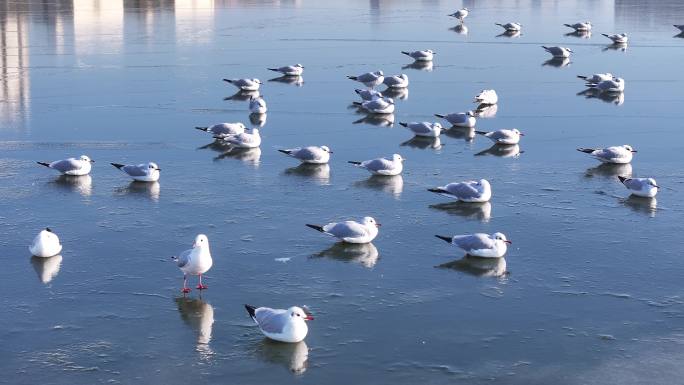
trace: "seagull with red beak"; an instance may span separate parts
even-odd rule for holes
[[[249,305],[245,305],[246,310],[250,316],[258,326],[261,332],[267,337],[273,340],[289,343],[297,343],[303,340],[308,333],[308,327],[306,322],[315,319],[309,312],[302,308],[295,306],[285,309],[274,309],[266,307],[256,307]]]
[[[488,234],[478,233],[466,235],[455,235],[450,237],[446,236],[436,235],[436,237],[449,243],[464,251],[467,256],[486,258],[501,258],[507,253],[507,245],[512,244],[503,233],[498,232],[493,234]]]
[[[193,244],[192,248],[181,253],[180,256],[174,256],[172,259],[176,261],[177,265],[184,275],[184,283],[182,291],[183,293],[187,293],[191,291],[191,289],[187,287],[187,275],[194,275],[199,276],[199,283],[196,289],[203,290],[209,288],[202,284],[202,275],[212,267],[213,261],[211,255],[207,236],[203,234],[197,235]]]

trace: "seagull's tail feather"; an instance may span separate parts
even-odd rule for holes
[[[588,153],[589,154],[595,151],[595,149],[587,148],[579,148],[576,150],[584,153]]]
[[[361,162],[355,161],[348,161],[348,163],[359,166],[360,164],[361,166]]]
[[[49,163],[43,162],[37,162],[37,164],[42,165],[46,167],[49,167]]]
[[[495,25],[499,26],[504,27],[504,25],[500,23],[495,23]]]
[[[543,48],[547,51],[549,51],[549,47],[545,46],[540,46]]]
[[[255,323],[256,321],[257,323],[255,311],[256,313],[256,307],[246,304],[244,305],[249,315],[254,321]]]
[[[403,122],[399,122],[400,125],[404,127],[408,127],[408,123]]]
[[[435,237],[436,237],[443,240],[448,243],[451,243],[452,241],[452,237],[443,236],[439,235],[435,235]]]
[[[601,35],[606,36],[604,37],[610,38],[610,36],[609,35],[605,33],[601,33]]]
[[[401,51],[401,53],[407,55],[407,56],[411,56],[411,53],[406,51]]]
[[[477,134],[481,135],[485,135],[488,133],[484,131],[473,131]]]
[[[195,128],[199,130],[207,132],[209,127],[202,127],[196,126]]]
[[[448,193],[447,191],[441,188],[431,188],[427,189],[427,191],[435,193],[439,193],[440,194],[444,193]]]
[[[624,183],[628,178],[629,180],[629,178],[621,176],[618,176],[619,181],[622,183]]]
[[[362,103],[360,102],[353,102],[353,105],[358,106],[362,106]]]
[[[123,164],[113,163],[109,163],[113,166],[119,169],[120,169],[125,166]]]
[[[587,76],[579,75],[577,75],[577,78],[585,80],[589,79],[588,78]]]
[[[281,72],[276,68],[266,68],[269,70],[276,72]]]
[[[224,78],[225,79],[221,79],[224,81],[232,84],[233,82],[232,80]]]
[[[440,114],[435,114],[433,115],[439,118],[444,118],[447,116]]]
[[[352,80],[356,80],[359,78],[356,76],[347,76],[347,78]]]
[[[311,224],[306,224],[307,227],[311,228],[320,232],[325,232],[325,229],[324,231],[323,226]]]
[[[285,154],[290,155],[292,151],[288,150],[278,149],[278,151]]]
[[[573,28],[575,27],[569,24],[562,24],[567,27],[575,29]]]
[[[355,89],[355,92],[360,95],[363,91],[364,90],[359,89]]]

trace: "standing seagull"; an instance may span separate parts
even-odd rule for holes
[[[246,128],[244,124],[240,122],[234,123],[222,123],[211,125],[213,126],[195,127],[195,128],[202,131],[210,133],[214,136],[217,137],[236,135],[244,132]]]
[[[617,34],[613,34],[609,35],[609,34],[602,33],[602,35],[608,38],[614,42],[612,43],[619,44],[626,44],[628,41],[628,37],[625,33]]]
[[[401,126],[409,128],[416,136],[427,137],[439,137],[442,131],[442,127],[440,123],[420,122],[412,122],[408,123],[400,122]]]
[[[574,29],[575,31],[582,32],[590,31],[592,29],[592,25],[590,21],[586,21],[584,22],[580,22],[573,24],[564,24],[564,26]]]
[[[506,30],[506,32],[517,32],[521,31],[522,25],[522,24],[515,22],[510,22],[505,24],[498,23],[494,23],[499,26],[500,26]]]
[[[486,89],[481,91],[478,95],[475,96],[474,101],[475,103],[479,103],[481,105],[494,105],[498,103],[498,96],[495,90],[491,89]]]
[[[482,135],[488,138],[497,144],[511,145],[518,144],[521,136],[525,136],[518,129],[514,128],[512,129],[502,129],[494,131],[489,132],[479,131],[475,131],[476,134]]]
[[[428,191],[435,193],[464,202],[487,202],[491,199],[492,192],[490,183],[485,179],[481,179],[478,181],[467,181],[455,183],[450,183],[444,186],[428,189]]]
[[[44,228],[34,239],[32,243],[29,247],[29,250],[33,256],[44,258],[55,256],[61,252],[62,246],[58,237],[50,228]]]
[[[544,46],[541,46],[555,58],[568,58],[573,51],[570,49],[565,47],[555,46],[550,47]]]
[[[267,68],[270,70],[276,72],[278,72],[286,76],[301,76],[303,72],[304,68],[304,66],[300,64],[295,64],[295,65],[279,67],[280,68]]]
[[[324,225],[306,224],[306,226],[328,235],[335,237],[344,242],[350,243],[361,244],[369,243],[378,236],[380,224],[376,222],[374,218],[370,217],[364,217],[361,223],[354,221],[335,222]]]
[[[577,148],[578,151],[589,154],[593,157],[604,163],[621,164],[625,164],[630,163],[633,157],[633,153],[638,152],[629,145],[624,145],[620,146],[613,146],[599,149],[585,148]]]
[[[365,73],[357,76],[347,76],[347,78],[362,83],[368,87],[368,88],[372,88],[379,85],[383,83],[384,79],[384,75],[383,71],[379,70],[379,71]]]
[[[379,175],[388,176],[399,175],[403,170],[403,158],[398,154],[393,154],[392,160],[381,158],[374,159],[361,162],[357,161],[350,161],[348,162],[358,167],[366,169],[374,175]]]
[[[457,19],[460,20],[461,23],[463,23],[465,18],[469,15],[469,11],[468,8],[463,8],[453,13],[448,15]]]
[[[428,50],[408,51],[402,51],[400,52],[412,58],[416,61],[422,62],[433,61],[433,56],[437,53],[429,49]]]
[[[287,309],[274,309],[266,307],[261,307],[257,308],[250,305],[245,305],[246,310],[264,335],[273,340],[288,343],[297,343],[303,340],[308,333],[308,328],[306,321],[315,319],[300,307],[294,306]]]
[[[255,78],[250,79],[246,78],[244,79],[223,79],[223,81],[227,82],[235,86],[241,90],[246,91],[257,91],[262,83],[259,79]]]
[[[143,182],[155,182],[159,180],[161,170],[157,164],[153,162],[150,162],[145,164],[131,165],[127,165],[115,163],[110,164],[115,167],[130,176],[133,180]]]
[[[187,293],[191,291],[191,289],[187,287],[187,275],[199,275],[199,281],[197,289],[202,290],[209,288],[202,284],[202,275],[212,267],[213,261],[211,255],[207,236],[203,234],[197,235],[193,244],[192,248],[181,253],[180,256],[175,256],[171,258],[178,263],[176,264],[184,274],[184,282],[182,292]]]
[[[452,237],[437,235],[435,236],[453,245],[466,252],[466,255],[484,258],[501,258],[507,253],[507,245],[511,243],[504,234],[498,232],[490,235],[479,233],[467,235],[456,235]]]
[[[650,198],[655,197],[658,191],[659,187],[656,182],[654,178],[629,178],[618,176],[619,181],[635,196]]]
[[[70,158],[63,160],[55,161],[50,163],[44,162],[36,162],[39,164],[56,170],[65,175],[78,176],[86,175],[90,173],[93,161],[87,155],[81,155],[78,159],[74,158]]]
[[[288,149],[279,149],[278,151],[299,160],[303,163],[312,164],[325,164],[329,162],[330,155],[332,152],[328,146],[310,146],[308,147]]]
[[[435,116],[446,120],[453,126],[458,127],[463,127],[468,128],[475,127],[476,123],[476,119],[473,111],[468,111],[466,112],[452,113],[445,115],[439,114],[435,114]]]

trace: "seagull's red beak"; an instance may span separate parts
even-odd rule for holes
[[[508,244],[512,244],[512,241],[508,240],[503,241]]]
[[[380,223],[376,223],[376,227],[378,228],[382,226]]]
[[[304,320],[309,321],[314,320],[314,317],[310,314],[306,314],[306,317],[305,315]]]

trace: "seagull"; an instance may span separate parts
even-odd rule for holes
[[[263,114],[267,112],[267,108],[266,103],[262,96],[257,96],[259,97],[254,97],[250,99],[249,108],[251,113],[258,114]]]
[[[616,44],[626,44],[628,41],[628,37],[625,33],[608,35],[610,34],[608,34],[602,33],[602,35],[610,39]]]
[[[111,163],[111,165],[117,168],[131,177],[133,180],[143,182],[155,182],[159,180],[161,170],[157,164],[153,162],[149,162],[145,164],[131,165],[127,165],[115,163]]]
[[[55,256],[61,252],[62,246],[58,237],[50,228],[44,228],[34,239],[29,248],[29,250],[33,256],[44,258]]]
[[[678,29],[683,32],[684,32],[684,24],[682,25],[674,25],[674,27]]]
[[[570,49],[565,47],[555,46],[550,47],[544,46],[541,46],[555,58],[568,58],[573,51]]]
[[[477,181],[473,180],[455,183],[450,183],[444,186],[428,189],[428,191],[435,193],[464,202],[487,202],[490,200],[492,192],[490,183],[485,179],[481,179]]]
[[[328,163],[330,156],[332,152],[328,146],[310,146],[308,147],[299,147],[291,149],[279,149],[278,151],[285,154],[290,156],[299,160],[303,163],[312,164],[324,164]]]
[[[399,175],[403,169],[403,163],[404,159],[398,154],[393,154],[392,160],[384,158],[378,158],[361,162],[355,161],[349,161],[348,163],[354,164],[358,167],[368,170],[371,174],[387,176]]]
[[[506,254],[507,248],[507,244],[511,244],[504,234],[498,232],[490,235],[488,234],[478,233],[467,235],[456,235],[452,237],[437,235],[435,236],[465,251],[467,255],[474,257],[489,258],[501,258]]]
[[[564,26],[574,29],[576,31],[589,31],[592,29],[592,25],[590,21],[586,21],[584,22],[580,22],[573,24],[564,24]]]
[[[495,90],[491,89],[485,89],[487,90],[482,90],[479,94],[474,97],[474,102],[478,103],[482,105],[494,105],[498,103],[498,96]]]
[[[199,127],[194,127],[197,129],[206,132],[210,133],[216,137],[230,136],[240,134],[244,132],[246,128],[244,124],[240,122],[234,123],[223,123],[215,124],[211,126]]]
[[[616,77],[609,80],[605,80],[598,83],[587,83],[586,86],[590,88],[594,88],[599,90],[602,92],[623,92],[625,87],[624,79]]]
[[[368,101],[362,102],[353,102],[354,105],[359,106],[371,113],[382,114],[389,114],[393,113],[395,109],[394,100],[391,98],[379,98]]]
[[[311,224],[306,224],[306,226],[339,239],[344,242],[359,244],[369,243],[377,237],[380,225],[373,217],[364,217],[361,223],[354,221],[335,222],[327,224],[323,226]]]
[[[468,111],[466,112],[452,113],[445,115],[439,114],[435,114],[435,116],[446,120],[453,126],[457,127],[461,127],[470,128],[476,126],[476,120],[475,115],[473,111]]]
[[[658,191],[659,187],[656,182],[654,178],[627,178],[622,176],[618,176],[619,181],[635,196],[650,198],[655,197]]]
[[[592,83],[597,84],[603,81],[613,79],[614,76],[610,73],[598,73],[590,76],[577,75],[577,77],[584,80],[588,83]]]
[[[297,343],[304,340],[308,332],[308,327],[306,322],[315,319],[300,307],[294,306],[287,309],[274,309],[266,307],[261,307],[257,308],[250,305],[245,305],[246,310],[264,335],[273,340],[288,343]]]
[[[626,164],[631,162],[634,153],[638,152],[629,145],[624,145],[620,146],[613,146],[599,149],[585,148],[577,148],[578,151],[589,154],[593,157],[604,163],[621,164]]]
[[[37,163],[46,167],[54,169],[65,175],[69,175],[76,176],[86,175],[90,173],[93,161],[87,155],[81,155],[78,159],[74,158],[70,158],[62,160],[55,161],[50,163],[44,162],[37,162]]]
[[[383,97],[382,93],[376,90],[372,89],[365,90],[359,89],[355,89],[355,92],[365,101],[369,101],[373,100],[377,98],[381,98]]]
[[[241,90],[246,91],[257,91],[262,83],[259,79],[254,78],[250,79],[244,78],[246,79],[225,79],[224,77],[223,81],[230,83],[237,87]]]
[[[437,137],[441,134],[442,128],[441,124],[436,122],[435,123],[425,122],[414,122],[406,123],[400,122],[399,124],[410,129],[416,136],[427,137]]]
[[[268,68],[268,70],[281,73],[286,76],[298,76],[302,75],[304,68],[304,66],[300,64],[294,64],[296,65],[285,66],[277,68]]]
[[[372,88],[379,85],[383,83],[384,77],[383,71],[378,71],[365,73],[357,76],[347,76],[347,78],[362,83],[368,87],[368,88]]]
[[[254,128],[249,132],[245,132],[241,134],[219,138],[228,143],[234,147],[241,148],[254,148],[259,147],[261,143],[261,139],[258,128]]]
[[[468,16],[469,12],[468,8],[463,8],[449,15],[447,15],[455,18],[461,21],[462,24],[464,20],[467,16]]]
[[[525,136],[518,129],[515,128],[511,129],[502,129],[494,131],[489,132],[479,131],[475,131],[476,134],[482,135],[488,138],[497,144],[501,144],[508,145],[518,144],[521,136]]]
[[[172,257],[184,275],[184,282],[182,292],[187,293],[191,291],[191,289],[187,287],[187,275],[199,275],[199,283],[196,289],[203,290],[209,288],[202,284],[202,275],[212,267],[213,261],[211,255],[207,236],[203,234],[200,234],[196,236],[192,249],[184,251],[178,256]]]
[[[408,51],[401,51],[401,53],[411,57],[412,58],[416,61],[433,61],[433,56],[437,53],[429,49],[428,50]]]
[[[508,32],[519,32],[523,25],[517,22],[510,22],[508,23],[504,24],[498,23],[494,23],[499,26],[500,26],[506,30]]]
[[[404,88],[408,87],[409,83],[408,75],[404,74],[400,74],[402,75],[398,75],[385,77],[383,83],[389,88]]]

